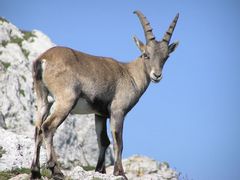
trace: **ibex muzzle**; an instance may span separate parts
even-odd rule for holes
[[[114,145],[114,154],[115,158],[114,167],[114,175],[121,175],[127,179],[124,173],[122,162],[122,153],[123,145],[122,140],[124,117],[138,101],[147,88],[150,82],[159,82],[162,77],[162,70],[165,63],[170,54],[176,49],[178,42],[170,44],[170,40],[178,19],[178,14],[174,19],[162,40],[158,41],[154,37],[150,24],[140,11],[136,11],[135,13],[139,18],[143,27],[146,40],[146,45],[134,37],[135,42],[142,54],[135,60],[129,63],[124,64],[110,58],[94,56],[65,47],[54,47],[48,50],[39,57],[33,63],[33,74],[34,86],[37,97],[37,105],[38,109],[37,114],[35,134],[35,154],[32,162],[31,171],[31,179],[37,179],[41,177],[39,159],[40,148],[43,140],[45,141],[47,151],[48,167],[51,171],[54,179],[62,179],[63,175],[59,168],[53,146],[53,137],[56,130],[70,113],[77,113],[81,114],[94,113],[95,117],[96,132],[100,151],[96,169],[97,172],[105,173],[105,152],[110,143],[107,133],[106,126],[106,121],[109,117]],[[52,113],[50,110],[52,104],[48,102],[48,95],[53,96],[54,100]]]

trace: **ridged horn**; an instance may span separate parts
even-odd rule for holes
[[[155,38],[152,32],[152,28],[151,28],[150,24],[145,16],[139,11],[134,11],[134,14],[136,14],[140,20],[141,23],[144,30],[144,31],[145,36],[146,40],[147,45],[150,41],[155,39]]]
[[[168,45],[169,43],[171,38],[176,25],[179,17],[179,12],[175,17],[168,29],[163,38],[163,42],[164,40]]]

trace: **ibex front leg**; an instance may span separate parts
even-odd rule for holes
[[[97,171],[101,173],[106,173],[105,164],[105,154],[106,150],[108,147],[110,143],[110,141],[108,137],[107,132],[106,123],[107,119],[108,118],[96,115],[95,116],[95,122],[97,138],[99,149],[99,155],[97,165],[95,171]]]
[[[127,180],[127,177],[125,176],[122,164],[122,159],[123,141],[122,142],[123,127],[124,115],[122,111],[116,111],[111,113],[110,121],[112,134],[114,143],[114,159],[115,157],[114,166],[114,170],[113,174],[117,176],[122,176]]]

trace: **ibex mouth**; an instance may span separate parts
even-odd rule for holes
[[[157,75],[153,70],[150,74],[151,81],[155,83],[158,83],[162,78],[162,74],[161,73],[157,73]]]
[[[151,78],[151,81],[155,83],[161,82],[160,81],[162,78],[162,76],[158,77],[160,78]]]

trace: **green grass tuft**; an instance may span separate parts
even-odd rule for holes
[[[0,157],[1,159],[2,155],[6,153],[6,151],[2,148],[4,147],[0,146]]]
[[[3,40],[2,39],[1,44],[4,48],[7,46],[8,42],[9,41]]]
[[[21,48],[22,46],[23,39],[16,36],[10,38],[10,43],[15,43],[19,45]]]
[[[31,169],[27,168],[19,168],[15,169],[6,171],[0,171],[0,180],[9,180],[9,179],[14,177],[20,174],[26,174],[30,175],[31,173]],[[51,179],[51,171],[46,168],[47,167],[42,167],[41,169],[41,173],[42,177],[47,177],[47,179]],[[67,180],[71,180],[71,178],[66,176],[64,179]]]
[[[25,93],[23,89],[20,89],[19,91],[20,95],[23,95],[21,96],[25,97]]]
[[[86,171],[90,171],[95,170],[95,167],[91,166],[82,166],[82,168]]]
[[[0,61],[0,62],[4,67],[6,70],[11,66],[11,63]]]
[[[92,180],[102,180],[102,178],[94,177],[93,176]]]
[[[23,38],[28,41],[30,38],[33,38],[37,36],[31,32],[27,31],[23,31],[24,37]]]
[[[50,170],[45,167],[42,167],[41,170],[41,175],[48,178],[51,178],[52,174]]]
[[[28,50],[22,48],[22,51],[25,57],[28,59],[28,57],[30,53]]]
[[[0,179],[3,180],[7,180],[17,175],[22,174],[30,174],[31,170],[27,168],[16,168],[18,169],[14,169],[10,171],[0,171]]]
[[[0,22],[5,22],[9,23],[9,21],[2,17],[0,17]]]
[[[168,169],[170,167],[169,163],[164,161],[163,163],[162,161],[162,164],[167,166]]]
[[[26,83],[26,77],[23,75],[21,75],[21,77]]]

